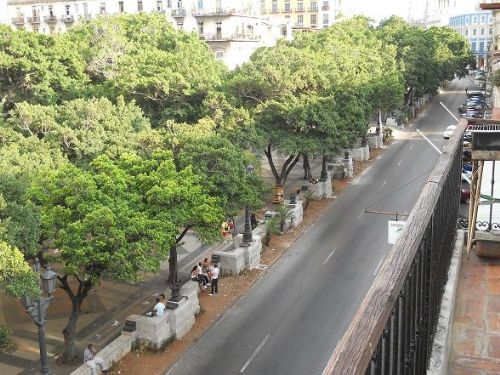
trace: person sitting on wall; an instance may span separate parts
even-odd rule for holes
[[[87,348],[84,351],[84,363],[88,365],[91,369],[92,375],[96,375],[97,373],[97,366],[100,366],[101,370],[102,373],[106,373],[108,372],[108,368],[106,365],[104,360],[100,357],[96,356],[97,352],[93,344],[88,344]]]

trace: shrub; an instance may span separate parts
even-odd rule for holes
[[[0,326],[0,352],[4,352],[3,351],[12,347],[12,344],[10,340],[11,332],[9,328],[4,326]]]

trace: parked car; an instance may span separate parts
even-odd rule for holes
[[[445,130],[443,134],[444,139],[449,139],[453,133],[453,132],[456,128],[456,126],[454,125],[449,125]]]

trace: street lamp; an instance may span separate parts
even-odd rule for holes
[[[42,290],[42,294],[44,293],[48,295],[47,297],[41,296],[37,300],[33,301],[28,295],[21,297],[21,304],[25,307],[26,311],[38,328],[39,345],[41,368],[42,375],[50,375],[51,372],[48,366],[47,350],[45,336],[45,331],[46,313],[50,303],[53,299],[52,293],[55,291],[57,274],[47,266],[45,271],[40,275]],[[34,267],[39,269],[39,265]]]
[[[242,247],[249,247],[251,243],[253,240],[251,222],[250,213],[250,209],[247,203],[245,206],[245,226],[243,236],[243,240],[241,244]],[[253,174],[254,168],[251,164],[246,167],[246,172],[249,177]]]

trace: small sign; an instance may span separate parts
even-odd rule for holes
[[[388,221],[388,243],[390,244],[394,244],[401,233],[406,223],[406,221]]]

